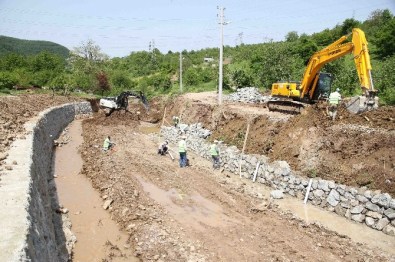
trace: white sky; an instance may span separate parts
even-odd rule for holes
[[[195,50],[210,47],[218,47],[220,43],[219,23],[217,6],[225,7],[225,20],[231,22],[224,27],[224,44],[234,46],[242,42],[246,44],[283,40],[285,35],[291,31],[310,34],[321,31],[326,28],[331,28],[349,18],[353,18],[360,21],[366,20],[373,10],[388,8],[395,15],[395,0],[248,0],[243,1],[227,0],[137,0],[4,0],[0,0],[0,35],[32,40],[47,40],[63,45],[71,49],[90,39],[100,46],[103,52],[111,56],[125,56],[134,51],[148,50],[150,41],[164,54],[168,51]]]

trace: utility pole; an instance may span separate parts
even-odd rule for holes
[[[182,82],[182,53],[180,50],[180,59],[179,57],[180,61],[180,70],[179,77],[180,89],[180,93],[184,92],[183,91]]]
[[[225,8],[221,7],[217,7],[218,10],[219,8],[219,13],[220,23],[219,21],[220,27],[220,49],[219,68],[219,77],[218,96],[218,104],[221,105],[222,103],[222,96],[223,76],[223,26],[227,24],[227,22],[224,22],[224,12]]]

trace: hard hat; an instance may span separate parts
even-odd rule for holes
[[[186,136],[184,135],[180,137],[183,139],[186,139]]]
[[[214,143],[218,143],[219,141],[218,140],[214,140]]]
[[[338,88],[335,90],[338,92],[340,92],[340,89]]]

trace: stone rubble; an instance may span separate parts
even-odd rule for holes
[[[363,223],[367,226],[385,233],[386,234],[395,236],[395,200],[387,193],[382,193],[379,191],[372,191],[365,188],[355,188],[318,178],[313,180],[312,186],[307,199],[312,203],[356,222]],[[230,146],[220,143],[220,150],[221,168],[248,179],[252,179],[258,162],[260,163],[256,179],[258,182],[269,186],[280,192],[303,199],[306,194],[309,178],[302,177],[295,174],[286,161],[279,161],[269,162],[268,156],[260,155],[249,155],[241,153],[235,146]],[[207,159],[211,159],[209,152],[210,143],[206,139],[211,135],[211,131],[204,128],[201,123],[188,125],[184,124],[182,132],[179,128],[165,126],[161,128],[161,134],[172,143],[177,144],[182,134],[186,134],[187,148]]]
[[[272,96],[264,96],[259,92],[257,88],[253,87],[244,87],[246,88],[241,88],[237,89],[237,91],[229,95],[223,97],[225,98],[222,98],[226,101],[238,102],[249,103],[265,103],[272,98],[270,97]]]

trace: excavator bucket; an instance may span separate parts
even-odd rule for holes
[[[357,114],[376,109],[379,105],[378,100],[379,100],[377,96],[368,97],[366,96],[356,96],[351,98],[349,102],[346,103],[346,107],[348,111],[354,114]]]

